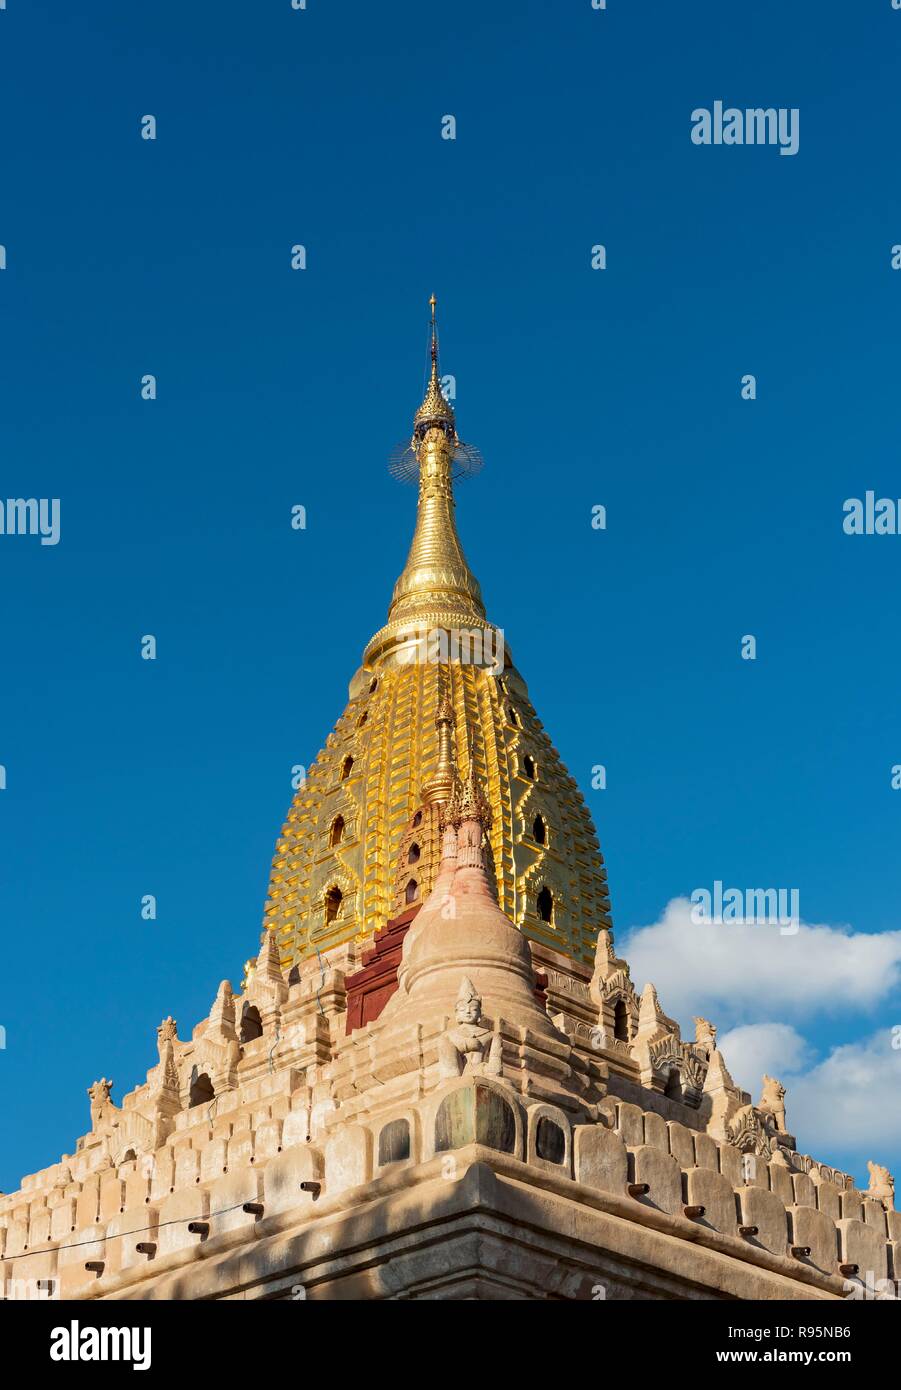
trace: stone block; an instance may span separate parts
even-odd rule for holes
[[[754,1185],[741,1189],[739,1193],[742,1226],[759,1228],[756,1235],[748,1238],[748,1244],[760,1246],[782,1256],[787,1253],[788,1237],[787,1213],[784,1205],[776,1194]]]
[[[744,1156],[733,1145],[724,1144],[719,1147],[718,1155],[721,1174],[732,1184],[733,1188],[737,1188],[745,1184],[744,1170],[742,1161]]]
[[[590,1187],[624,1196],[628,1179],[628,1157],[626,1149],[619,1135],[598,1125],[580,1125],[574,1129],[574,1169],[576,1181]]]
[[[673,1215],[682,1215],[683,1202],[682,1191],[682,1174],[678,1164],[672,1157],[651,1146],[642,1146],[631,1152],[632,1183],[648,1184],[649,1190],[647,1194],[636,1199],[644,1205],[654,1207]]]
[[[101,1179],[100,1188],[100,1200],[99,1209],[101,1222],[108,1222],[123,1211],[125,1203],[125,1185],[115,1172],[110,1172]]]
[[[723,1233],[735,1235],[737,1231],[737,1210],[735,1192],[732,1186],[724,1176],[707,1168],[692,1168],[686,1174],[686,1191],[688,1204],[705,1206],[705,1213],[695,1224],[704,1225]]]
[[[791,1233],[791,1245],[799,1247],[810,1247],[811,1254],[805,1262],[813,1265],[821,1271],[831,1274],[836,1272],[839,1251],[837,1230],[833,1220],[823,1212],[805,1204],[792,1206],[789,1210]]]
[[[158,1247],[158,1209],[148,1206],[141,1206],[113,1218],[107,1225],[106,1242],[108,1271],[115,1259],[116,1267],[121,1270],[147,1265],[154,1257],[137,1250],[139,1243]]]
[[[77,1198],[76,1225],[78,1229],[93,1227],[97,1223],[99,1214],[99,1179],[95,1176],[89,1176],[86,1180],[81,1192]]]
[[[692,1132],[680,1123],[671,1121],[667,1125],[668,1151],[683,1170],[687,1170],[695,1166],[695,1149]]]
[[[793,1175],[790,1169],[782,1164],[772,1162],[767,1165],[770,1190],[777,1195],[786,1208],[795,1204],[795,1198],[793,1179],[798,1175]]]
[[[310,1117],[305,1107],[297,1110],[292,1110],[285,1119],[282,1134],[282,1148],[286,1150],[299,1144],[307,1144],[310,1132]]]
[[[107,1256],[105,1237],[105,1226],[93,1224],[87,1228],[80,1228],[72,1235],[70,1244],[59,1249],[57,1257],[60,1282],[60,1292],[62,1300],[82,1298],[93,1288],[100,1276],[97,1272],[86,1270],[85,1265],[89,1262],[102,1262],[106,1273]]]
[[[282,1120],[274,1119],[265,1122],[256,1130],[255,1143],[255,1161],[259,1166],[280,1151],[282,1140]]]
[[[881,1234],[883,1239],[887,1239],[886,1214],[881,1202],[866,1198],[863,1202],[863,1218],[866,1224]]]
[[[670,1152],[668,1138],[666,1121],[659,1115],[653,1112],[644,1112],[644,1143],[649,1146],[655,1147],[668,1154]]]
[[[125,1203],[126,1211],[149,1204],[151,1163],[142,1162],[125,1178]]]
[[[259,1217],[243,1211],[243,1203],[262,1203],[262,1173],[251,1167],[244,1167],[221,1177],[209,1186],[210,1235],[215,1237],[237,1229],[244,1229],[249,1235]]]
[[[205,1183],[216,1180],[227,1170],[228,1158],[228,1141],[224,1138],[215,1138],[200,1151],[200,1173],[201,1181]]]
[[[816,1187],[817,1208],[835,1223],[841,1218],[841,1193],[833,1181],[823,1180]]]
[[[794,1205],[816,1208],[816,1189],[809,1176],[803,1173],[793,1175],[794,1199]]]
[[[77,1224],[77,1201],[71,1198],[64,1201],[54,1209],[52,1215],[50,1236],[52,1240],[61,1242],[68,1241]]]
[[[626,1102],[618,1102],[617,1107],[617,1130],[625,1145],[629,1148],[638,1148],[644,1144],[644,1132],[643,1113],[639,1107]]]
[[[842,1218],[837,1224],[840,1238],[841,1259],[843,1263],[859,1265],[860,1277],[865,1280],[868,1272],[872,1271],[875,1280],[887,1278],[887,1245],[884,1237],[872,1227],[859,1220]]]
[[[26,1254],[10,1265],[11,1273],[10,1277],[17,1282],[12,1292],[33,1300],[47,1297],[46,1293],[36,1287],[38,1281],[42,1282],[53,1281],[54,1294],[58,1289],[58,1253],[55,1248]],[[5,1330],[8,1337],[15,1334],[14,1329],[10,1327]]]
[[[154,1154],[153,1169],[150,1181],[150,1194],[151,1201],[160,1202],[170,1195],[174,1189],[176,1181],[175,1164],[175,1155],[173,1150],[167,1147]]]
[[[7,1229],[7,1233],[5,1254],[8,1259],[19,1255],[26,1250],[28,1243],[28,1225],[26,1220],[17,1220],[10,1223]]]
[[[841,1220],[848,1220],[863,1221],[863,1207],[861,1195],[856,1189],[850,1189],[841,1193]]]
[[[372,1136],[368,1129],[355,1123],[346,1127],[327,1140],[324,1154],[326,1178],[330,1196],[365,1184],[371,1180],[373,1168],[372,1146]]]
[[[708,1135],[700,1133],[694,1133],[693,1138],[696,1165],[716,1172],[720,1171],[718,1146],[714,1140]]]
[[[158,1245],[158,1259],[185,1250],[193,1250],[201,1243],[202,1237],[188,1231],[188,1223],[196,1221],[208,1221],[210,1207],[208,1195],[205,1189],[197,1187],[179,1190],[165,1199],[159,1206]]]
[[[249,1167],[254,1156],[254,1133],[250,1130],[243,1130],[235,1133],[228,1142],[227,1149],[227,1168],[230,1173],[233,1169]]]
[[[47,1208],[42,1208],[33,1214],[29,1222],[29,1234],[28,1243],[30,1249],[45,1245],[50,1241],[51,1220],[52,1214]]]
[[[286,1211],[297,1210],[311,1214],[315,1211],[313,1194],[301,1192],[300,1185],[303,1181],[323,1181],[324,1166],[321,1151],[309,1145],[298,1146],[285,1150],[267,1163],[263,1176],[263,1200],[267,1217]]]
[[[199,1150],[192,1148],[182,1148],[177,1152],[175,1167],[175,1185],[176,1191],[197,1185],[200,1179],[200,1166],[201,1154]]]

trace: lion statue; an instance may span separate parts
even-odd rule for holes
[[[887,1168],[868,1160],[868,1169],[870,1176],[867,1194],[870,1198],[880,1201],[886,1210],[894,1210],[894,1179]]]
[[[778,1080],[764,1074],[762,1095],[757,1107],[763,1113],[772,1116],[777,1131],[783,1133],[787,1132],[786,1112],[784,1103],[786,1093],[785,1088]]]

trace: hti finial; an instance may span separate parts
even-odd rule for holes
[[[433,375],[437,374],[437,362],[438,354],[437,339],[436,306],[437,302],[436,297],[433,292],[429,301],[431,308],[431,336],[430,351]]]
[[[431,373],[424,400],[414,418],[414,430],[422,437],[428,428],[436,425],[449,433],[453,431],[455,423],[453,409],[441,390],[438,368],[438,348],[436,314],[437,298],[433,293],[428,300],[431,308],[430,343]]]

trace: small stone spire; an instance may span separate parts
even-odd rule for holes
[[[159,1063],[151,1085],[151,1093],[156,1109],[174,1113],[179,1107],[179,1080],[172,1039],[171,1035],[162,1035],[158,1028]]]
[[[234,998],[231,985],[227,979],[220,982],[216,998],[211,1009],[205,1032],[207,1036],[216,1037],[225,1040],[231,1040],[236,1038],[235,1025],[235,1013]]]
[[[461,792],[458,813],[460,825],[468,821],[475,821],[486,831],[491,825],[491,812],[476,776],[473,756],[470,751],[469,769]]]
[[[268,981],[278,984],[284,984],[284,978],[281,967],[280,956],[275,931],[267,929],[261,934],[261,948],[258,955],[254,975],[256,981]]]
[[[703,1088],[706,1093],[711,1093],[721,1090],[733,1091],[737,1089],[734,1081],[729,1072],[722,1054],[718,1049],[714,1048],[711,1054]]]
[[[677,1031],[675,1024],[664,1012],[660,1003],[655,986],[649,982],[645,985],[640,1002],[638,1027],[634,1041],[648,1041]]]
[[[460,795],[459,807],[456,812],[458,848],[458,876],[463,870],[463,881],[470,878],[470,892],[478,878],[479,888],[493,895],[494,890],[488,879],[483,847],[483,838],[491,820],[489,807],[476,778],[473,758],[470,752],[469,770]]]

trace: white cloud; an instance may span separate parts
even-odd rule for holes
[[[857,1157],[857,1182],[867,1185],[866,1159],[889,1164],[901,1148],[901,1050],[892,1047],[892,1030],[887,1027],[863,1041],[836,1046],[825,1059],[807,1073],[791,1078],[780,1077],[788,1089],[787,1099],[789,1128],[798,1136],[799,1148],[828,1160],[828,1152],[840,1144],[842,1152]]]
[[[799,1072],[811,1056],[811,1050],[805,1039],[790,1024],[772,1022],[740,1026],[720,1036],[717,1041],[731,1075],[738,1085],[751,1093],[755,1102],[759,1097],[763,1075],[768,1074],[783,1079],[785,1075]]]
[[[901,930],[870,934],[830,926],[801,924],[795,935],[780,933],[779,927],[739,923],[699,924],[692,922],[689,899],[672,899],[658,924],[633,929],[619,945],[629,961],[637,988],[652,979],[666,1011],[682,1019],[710,1011],[715,1024],[717,1011],[733,1020],[798,1017],[820,1012],[872,1009],[901,983]]]

